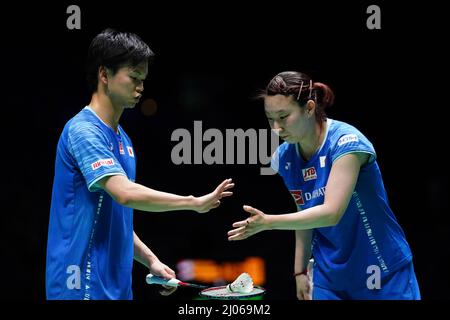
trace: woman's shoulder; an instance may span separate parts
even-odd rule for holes
[[[346,122],[338,120],[333,119],[329,119],[331,123],[330,124],[330,133],[339,133],[343,132],[344,133],[359,132],[359,130],[354,126]]]
[[[341,121],[332,119],[331,122],[329,130],[328,137],[331,141],[336,143],[343,142],[350,140],[367,139],[363,133],[358,129],[354,126],[348,123]]]
[[[370,161],[371,162],[376,159],[376,153],[373,145],[366,137],[363,133],[354,126],[344,122],[334,120],[330,127],[328,139],[330,143],[330,150],[332,150],[332,156],[334,161],[341,156],[353,152],[361,152],[368,153],[372,155]]]

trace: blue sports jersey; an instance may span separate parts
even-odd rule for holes
[[[57,150],[48,235],[46,270],[46,293],[48,299],[132,299],[132,268],[134,251],[133,242],[133,210],[117,203],[104,191],[96,183],[105,176],[124,175],[131,181],[135,180],[136,163],[131,141],[119,125],[118,134],[104,122],[87,106],[66,124],[58,142]]]
[[[297,207],[301,210],[323,204],[326,185],[334,161],[349,153],[362,152],[371,155],[368,163],[362,166],[351,200],[339,223],[334,226],[313,229],[312,250],[315,259],[314,272],[314,285],[335,290],[366,288],[366,282],[370,274],[367,268],[372,265],[378,266],[383,278],[404,265],[413,258],[404,234],[389,206],[387,197],[373,146],[363,134],[351,125],[339,121],[328,119],[326,136],[320,149],[306,162],[299,154],[298,144],[284,143],[278,148],[272,163],[273,169],[277,169],[295,200]]]

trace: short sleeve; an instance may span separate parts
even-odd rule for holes
[[[279,149],[277,148],[275,152],[273,154],[271,158],[271,160],[270,165],[272,169],[275,173],[279,173]]]
[[[271,167],[274,172],[277,173],[284,179],[286,175],[286,165],[287,161],[290,161],[287,159],[289,152],[289,146],[291,146],[287,143],[285,142],[279,146],[273,154],[271,160]]]
[[[333,163],[338,159],[343,156],[350,153],[355,153],[359,152],[366,153],[370,154],[369,163],[375,162],[376,157],[376,153],[373,146],[370,142],[364,135],[359,132],[355,131],[356,132],[349,132],[340,134],[332,150],[331,158]]]
[[[112,151],[111,144],[101,129],[90,123],[78,123],[73,125],[69,128],[68,139],[69,151],[74,159],[81,172],[85,179],[89,191],[96,191],[100,188],[96,184],[99,180],[106,176],[117,175],[126,175],[126,174]]]

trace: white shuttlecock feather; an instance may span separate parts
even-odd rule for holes
[[[228,291],[236,293],[249,293],[253,291],[253,281],[251,277],[248,273],[242,273],[237,279],[230,284],[227,285],[227,287]]]

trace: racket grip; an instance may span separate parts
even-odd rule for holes
[[[179,286],[180,280],[179,280],[175,278],[169,279],[165,279],[161,277],[153,275],[154,274],[149,274],[146,276],[146,280],[147,284],[158,284],[162,285],[173,286],[174,287]]]

